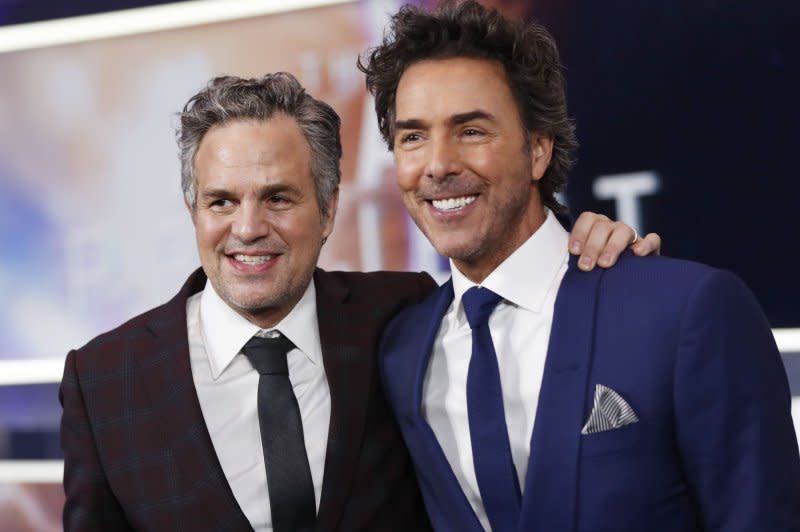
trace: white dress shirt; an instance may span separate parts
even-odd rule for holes
[[[555,298],[568,264],[568,234],[549,210],[544,224],[488,276],[482,284],[503,298],[489,318],[489,326],[498,360],[505,414],[513,460],[522,491],[527,470],[531,438],[553,317]],[[431,427],[462,489],[486,531],[491,529],[480,495],[474,468],[467,410],[467,378],[472,346],[472,335],[462,305],[462,295],[475,284],[461,274],[451,261],[454,298],[441,323],[427,370],[423,390],[423,415]]]
[[[256,532],[273,531],[257,405],[257,390],[260,376],[241,351],[246,342],[261,330],[230,308],[207,282],[204,290],[187,300],[187,319],[190,359],[194,383],[203,415],[215,450],[225,476],[241,509]],[[299,406],[317,509],[320,501],[330,418],[330,393],[323,365],[317,318],[315,285],[312,280],[302,298],[286,317],[271,330],[279,330],[297,346],[287,354],[289,377]]]

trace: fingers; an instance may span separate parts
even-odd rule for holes
[[[592,229],[578,264],[581,270],[588,271],[596,265],[604,268],[608,268],[614,265],[620,255],[634,239],[634,232],[630,227],[620,222],[610,221],[596,224]]]
[[[650,233],[639,239],[631,248],[634,253],[639,256],[645,256],[653,254],[656,255],[660,255],[662,240],[660,236],[656,233]]]
[[[571,231],[569,241],[569,248],[571,253],[575,255],[579,255],[583,252],[584,247],[595,224],[611,223],[610,219],[606,216],[586,211],[582,213],[575,222]]]
[[[656,233],[651,233],[639,238],[633,228],[621,222],[612,221],[606,216],[590,212],[583,212],[575,223],[569,239],[569,250],[574,255],[580,255],[578,263],[579,268],[584,271],[591,271],[596,265],[604,268],[608,268],[614,265],[621,254],[629,247],[637,256],[660,255],[662,241],[660,236]]]
[[[584,271],[590,271],[597,265],[604,268],[613,266],[622,252],[631,244],[635,244],[633,248],[638,254],[646,255],[660,251],[660,237],[656,234],[650,234],[643,238],[637,238],[635,231],[629,226],[621,222],[615,222],[605,216],[588,212],[583,212],[576,222],[570,237],[570,252],[581,257],[578,262],[579,268]]]

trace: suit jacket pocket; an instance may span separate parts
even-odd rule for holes
[[[597,456],[621,452],[636,446],[644,439],[646,426],[643,420],[615,429],[591,434],[581,435],[581,453],[583,457]]]

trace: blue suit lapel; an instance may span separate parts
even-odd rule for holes
[[[449,529],[466,531],[471,530],[482,531],[483,529],[461,488],[432,429],[422,415],[423,385],[440,324],[454,297],[451,278],[419,307],[420,318],[419,323],[426,323],[425,328],[420,336],[421,341],[416,351],[420,354],[415,366],[413,393],[415,425],[420,429],[422,442],[426,450],[427,463],[416,463],[417,469],[423,468],[427,474],[420,476],[420,482],[424,484],[429,477],[436,486],[424,486],[423,490],[428,493],[436,492],[446,496],[447,502],[440,501],[440,507],[449,508],[450,512],[445,518],[448,524]]]
[[[587,381],[591,364],[597,293],[602,272],[585,273],[578,270],[576,257],[572,257],[556,298],[553,322],[536,415],[524,492],[520,530],[552,530],[567,531],[575,529],[577,513],[576,509],[580,434],[585,415]]]

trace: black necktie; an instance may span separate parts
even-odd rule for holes
[[[516,529],[518,525],[521,498],[517,474],[512,458],[504,409],[498,362],[488,324],[489,316],[502,298],[487,288],[473,287],[466,291],[462,299],[466,316],[472,330],[472,351],[467,380],[467,407],[474,466],[482,501],[493,530],[499,532]]]
[[[281,335],[276,338],[252,337],[244,347],[243,352],[260,375],[258,391],[258,412],[274,532],[288,532],[313,530],[316,519],[316,510],[314,490],[304,443],[302,423],[298,405],[289,377],[286,354],[296,346],[287,338]]]

